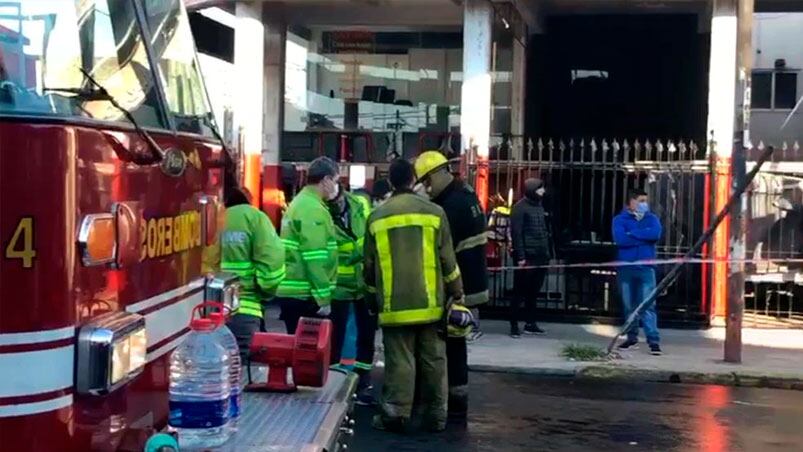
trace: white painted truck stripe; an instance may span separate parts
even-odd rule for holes
[[[69,345],[53,349],[13,353],[0,354],[0,397],[12,397],[34,395],[73,387],[74,345]]]
[[[0,406],[0,418],[6,417],[25,416],[37,414],[56,410],[73,405],[73,395],[66,395],[52,399],[43,401],[10,405]]]
[[[75,326],[70,326],[63,328],[48,330],[13,333],[0,333],[0,346],[15,345],[32,344],[56,341],[75,337]]]
[[[126,308],[126,311],[136,313],[145,310],[151,307],[188,293],[205,285],[205,279],[199,278],[186,285],[177,288],[157,295],[137,303],[130,305]]]

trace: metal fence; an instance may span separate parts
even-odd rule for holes
[[[709,166],[703,149],[693,141],[680,139],[618,140],[573,138],[559,139],[509,137],[495,139],[489,165],[489,190],[492,200],[499,202],[520,199],[525,178],[534,177],[544,180],[547,191],[544,202],[552,238],[553,257],[546,281],[537,297],[540,317],[557,317],[563,320],[611,319],[621,315],[615,267],[600,266],[572,267],[577,264],[611,262],[617,258],[611,227],[613,217],[623,209],[628,190],[641,187],[648,192],[652,211],[658,215],[664,227],[664,235],[658,246],[659,258],[675,258],[683,255],[706,227],[704,213],[710,204]],[[702,266],[688,269],[662,297],[659,306],[665,320],[686,323],[704,323],[706,309]],[[494,316],[504,316],[513,295],[513,271],[509,269],[492,270],[491,288],[492,299],[487,311]],[[507,268],[511,263],[508,255],[509,243],[505,235],[492,233],[490,266]],[[477,171],[475,165],[469,165],[470,171]]]
[[[559,139],[507,137],[496,139],[492,146],[489,167],[489,190],[493,205],[520,199],[525,178],[535,177],[545,181],[547,192],[544,202],[552,237],[553,258],[544,285],[536,296],[539,316],[567,321],[609,320],[620,316],[620,296],[616,282],[616,267],[602,265],[578,266],[614,261],[616,254],[611,228],[612,219],[623,208],[627,191],[632,188],[643,188],[648,192],[652,211],[658,215],[664,227],[664,234],[658,246],[658,258],[669,259],[682,256],[707,226],[712,216],[712,163],[707,159],[704,147],[691,140],[675,139],[634,140]],[[803,168],[798,144],[782,146],[748,193],[749,211],[748,257],[759,261],[748,264],[747,326],[797,326],[803,324],[803,264],[798,262],[803,256]],[[705,323],[709,320],[710,263],[689,264],[670,288],[660,297],[657,305],[664,324],[692,325]],[[489,248],[492,299],[486,311],[489,316],[504,317],[514,293],[512,263],[508,253],[510,246],[506,233],[492,230]],[[478,169],[475,162],[468,165],[470,181]],[[748,160],[760,150],[750,149]],[[707,249],[698,258],[710,258]],[[667,267],[658,266],[658,278]]]
[[[799,143],[781,143],[777,148],[770,163],[766,163],[750,190],[748,206],[748,231],[746,237],[747,257],[756,261],[747,265],[746,310],[746,325],[758,327],[803,327],[803,236],[803,154]],[[748,155],[748,160],[754,160],[754,155]]]

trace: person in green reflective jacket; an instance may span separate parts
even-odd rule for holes
[[[288,334],[294,334],[300,317],[327,317],[330,312],[330,305],[337,278],[337,244],[335,228],[326,201],[336,198],[339,191],[339,172],[337,164],[327,157],[318,157],[310,163],[307,174],[307,185],[295,196],[282,219],[281,236],[285,249],[287,273],[286,277],[279,286],[277,293],[281,308],[281,318],[285,324]]]
[[[241,288],[239,296],[240,306],[231,318],[228,325],[237,339],[242,355],[246,357],[251,339],[255,331],[264,330],[263,312],[262,303],[273,297],[279,284],[285,277],[285,254],[283,245],[267,215],[258,209],[250,205],[247,194],[238,189],[231,191],[225,202],[227,208],[226,213],[225,228],[221,235],[221,271],[237,274],[240,280]]]
[[[334,291],[331,318],[333,325],[331,357],[331,364],[335,365],[340,363],[342,351],[351,309],[353,306],[357,331],[355,372],[359,375],[356,403],[360,405],[373,405],[374,401],[371,395],[371,381],[370,377],[375,349],[375,336],[377,325],[376,313],[371,311],[365,302],[365,284],[363,278],[363,251],[366,223],[368,215],[368,200],[361,195],[340,190],[339,195],[328,204],[335,225],[338,248],[337,284]]]

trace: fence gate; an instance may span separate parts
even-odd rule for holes
[[[622,210],[628,190],[642,187],[649,193],[651,209],[662,221],[665,233],[658,247],[659,258],[681,257],[706,227],[710,212],[710,167],[703,148],[691,140],[675,139],[619,140],[613,139],[497,137],[491,151],[489,174],[490,210],[496,205],[520,199],[523,193],[524,180],[530,177],[542,179],[546,185],[544,203],[552,238],[553,258],[544,285],[536,296],[540,317],[567,320],[612,319],[621,316],[615,267],[597,264],[614,261],[617,257],[611,229],[612,218]],[[664,323],[702,323],[707,321],[707,297],[704,265],[688,267],[659,300],[658,305]],[[486,309],[489,316],[502,318],[514,293],[509,237],[501,231],[492,230],[489,251],[491,271],[491,301]],[[473,181],[477,163],[468,163],[468,179]],[[668,268],[658,266],[658,278]]]
[[[771,161],[765,164],[751,187],[748,205],[748,231],[746,235],[747,258],[753,260],[746,266],[745,315],[744,326],[765,328],[780,327],[803,328],[803,153],[798,142],[790,143],[779,143],[774,152]],[[756,149],[748,152],[748,170],[760,151]]]

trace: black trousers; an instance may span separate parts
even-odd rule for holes
[[[241,358],[245,363],[249,355],[250,344],[253,336],[256,332],[264,331],[264,324],[263,319],[247,314],[236,314],[231,317],[227,323],[228,328],[231,330],[237,340],[240,351]]]
[[[377,316],[371,314],[365,300],[336,300],[332,302],[330,318],[333,324],[332,348],[330,364],[336,364],[340,363],[349,317],[349,311],[350,305],[354,307],[357,332],[355,372],[359,374],[370,372],[375,352],[375,338],[377,326]]]
[[[547,268],[538,268],[536,269],[521,269],[515,271],[514,280],[514,285],[515,295],[511,301],[510,312],[510,323],[522,321],[529,323],[536,322],[537,297],[543,283],[547,275]],[[528,261],[527,265],[540,265]],[[524,314],[520,310],[522,303],[524,306]]]
[[[465,338],[459,338],[449,337],[446,341],[448,380],[449,387],[456,387],[468,385],[467,345]]]
[[[312,317],[319,318],[318,312],[320,308],[316,302],[312,299],[303,300],[290,298],[278,298],[281,310],[280,318],[285,323],[287,334],[295,334],[297,326],[301,317]]]

